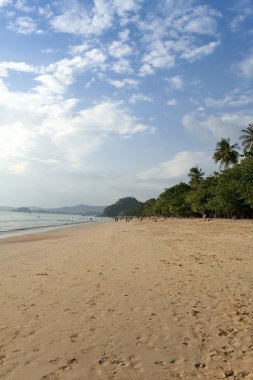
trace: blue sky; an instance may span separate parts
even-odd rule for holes
[[[240,131],[253,121],[253,93],[252,89],[253,67],[253,0],[226,1],[216,0],[60,0],[0,0],[1,47],[0,52],[0,137],[1,205],[38,205],[46,207],[79,204],[108,205],[125,196],[134,196],[143,201],[159,195],[163,189],[181,181],[187,181],[188,170],[197,164],[208,174],[217,169],[212,159],[216,143],[221,137],[230,137],[232,143],[238,142]]]

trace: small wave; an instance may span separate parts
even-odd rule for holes
[[[29,232],[29,233],[34,231],[43,230],[51,229],[49,230],[65,227],[79,225],[84,224],[91,223],[91,221],[82,221],[78,222],[70,223],[52,224],[48,225],[32,226],[19,228],[15,228],[7,230],[0,230],[0,237],[4,237],[7,235],[15,236],[17,234],[24,232]]]

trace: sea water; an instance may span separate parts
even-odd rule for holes
[[[66,214],[42,213],[33,213],[5,211],[0,211],[0,238],[5,237],[36,232],[44,230],[55,229],[87,223],[95,223],[103,221],[109,218],[89,216],[76,215]]]

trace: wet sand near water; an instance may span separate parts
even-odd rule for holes
[[[170,219],[165,221],[135,220],[128,223],[123,221],[83,226],[35,235],[0,240],[0,379],[17,380],[32,379],[111,380],[224,379],[253,379],[253,221]]]

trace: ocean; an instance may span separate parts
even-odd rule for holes
[[[0,211],[0,238],[12,236],[21,235],[32,233],[40,231],[55,229],[81,224],[90,223],[96,223],[108,220],[108,218],[88,216],[65,214],[41,213],[32,213],[5,211]]]

